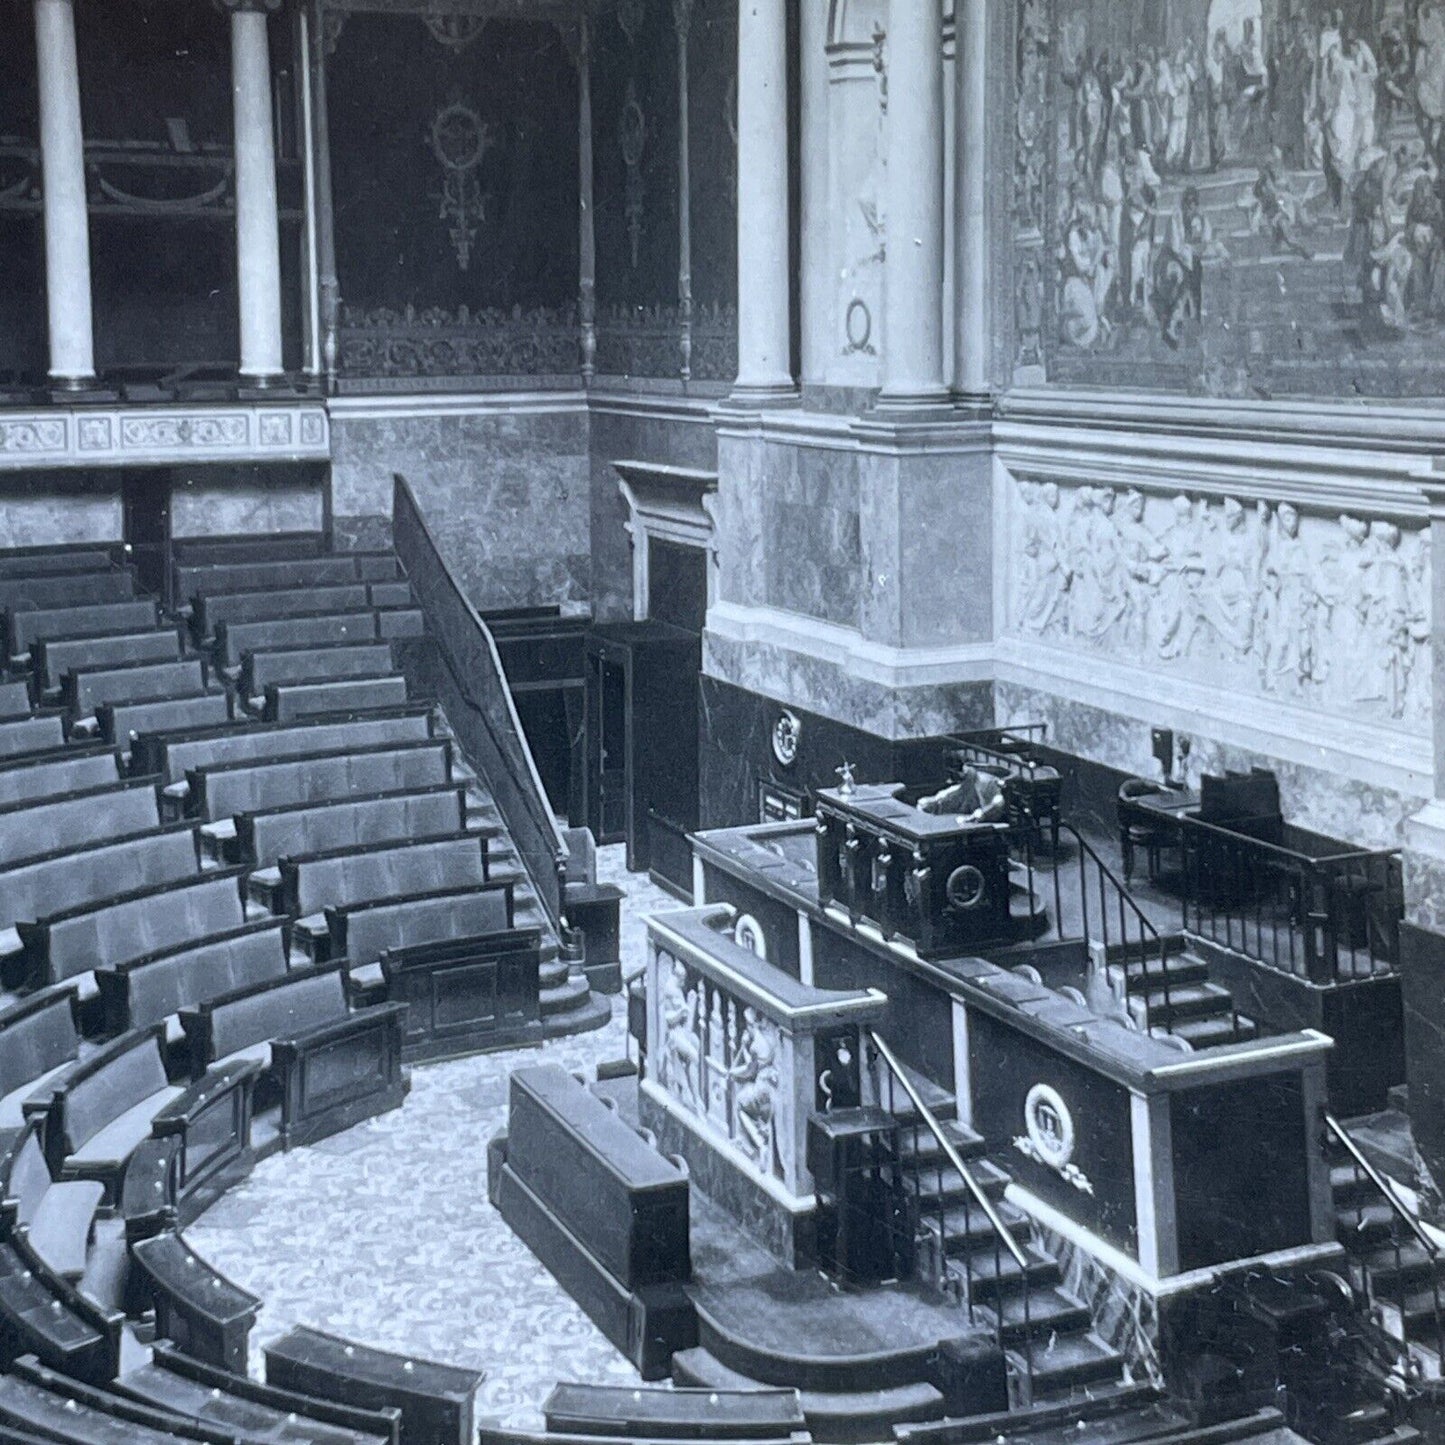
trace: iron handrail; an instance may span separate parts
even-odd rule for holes
[[[1432,1261],[1439,1259],[1439,1248],[1420,1223],[1403,1204],[1385,1178],[1370,1162],[1349,1134],[1342,1123],[1332,1114],[1326,1113],[1324,1119],[1327,1129],[1346,1150],[1355,1166],[1362,1171],[1384,1198],[1390,1209],[1405,1224]]]
[[[941,1148],[950,1165],[961,1177],[975,1200],[983,1210],[991,1226],[1022,1270],[1026,1282],[1029,1266],[1027,1256],[985,1192],[974,1177],[961,1156],[942,1128],[941,1123],[909,1079],[901,1062],[875,1030],[869,1030],[870,1042],[902,1085],[918,1115]]]
[[[1307,866],[1340,864],[1365,859],[1398,857],[1402,850],[1397,847],[1372,849],[1368,848],[1346,848],[1342,851],[1316,855],[1225,826],[1183,813],[1177,816],[1181,828],[1195,829],[1219,836],[1235,844],[1245,844],[1262,852],[1278,855],[1292,862]]]

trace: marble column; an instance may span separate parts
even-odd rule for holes
[[[799,0],[800,170],[799,226],[800,230],[799,290],[801,374],[804,384],[822,384],[826,371],[830,337],[829,293],[833,283],[830,276],[829,135],[828,0]]]
[[[267,26],[269,14],[279,8],[280,0],[220,0],[231,16],[232,69],[241,376],[255,385],[278,379],[282,373],[282,312],[277,179],[272,112],[272,81]]]
[[[889,77],[887,128],[888,159],[885,192],[884,327],[880,408],[905,410],[940,405],[948,399],[943,377],[944,151],[944,107],[941,16],[937,0],[889,0],[886,59]]]
[[[786,0],[739,0],[737,132],[738,206],[738,372],[733,395],[746,402],[786,398],[794,390],[791,362],[788,149],[788,60]]]
[[[955,0],[956,173],[955,178],[955,391],[962,401],[976,401],[986,397],[990,388],[989,335],[987,304],[987,54],[988,0]]]
[[[690,170],[689,34],[693,0],[674,0],[673,11],[678,50],[678,120],[679,124],[678,215],[679,264],[678,289],[680,376],[685,385],[691,380],[693,317]]]
[[[94,381],[94,362],[90,254],[84,152],[73,0],[34,0],[37,56],[50,377],[59,387],[80,388]]]
[[[584,386],[595,378],[597,341],[596,314],[596,261],[594,197],[593,120],[592,116],[589,20],[584,6],[578,20],[575,57],[578,71],[579,99],[578,153],[579,161],[579,289],[580,367]]]
[[[314,76],[311,64],[312,50],[310,37],[311,15],[304,7],[295,15],[296,39],[296,70],[299,80],[299,106],[304,188],[305,221],[302,236],[301,253],[304,294],[303,323],[303,371],[315,383],[323,376],[322,338],[320,315],[318,204]]]

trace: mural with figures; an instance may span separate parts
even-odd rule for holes
[[[1019,255],[1039,294],[1020,313],[1038,312],[1042,344],[1026,357],[1029,327],[1020,325],[1022,361],[1044,364],[1051,381],[1167,388],[1246,398],[1298,394],[1401,397],[1445,394],[1445,4],[1438,0],[1041,0],[1020,0],[1016,174],[1032,178],[1032,191],[1016,184],[1015,211],[1032,208],[1042,250]]]
[[[1295,505],[1086,485],[1064,487],[1047,480],[1017,480],[1011,491],[1011,532],[1020,539],[1009,581],[1009,624],[1015,635],[1079,647],[1238,693],[1254,694],[1418,732],[1427,729],[1431,686],[1429,558],[1426,531],[1377,517],[1312,514]]]

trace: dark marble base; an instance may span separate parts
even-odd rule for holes
[[[1422,1201],[1438,1224],[1445,1216],[1440,1204],[1445,1184],[1445,936],[1410,923],[1401,924],[1401,978],[1403,997],[1405,1062],[1409,1081],[1408,1097],[1410,1124],[1419,1166]]]
[[[936,737],[892,741],[799,708],[788,709],[801,722],[796,759],[789,767],[780,764],[773,753],[773,731],[785,709],[778,701],[705,675],[699,684],[699,746],[701,827],[708,828],[736,826],[760,820],[760,796],[764,787],[781,796],[806,797],[812,789],[837,786],[839,766],[849,762],[858,781],[941,785],[945,781],[944,744]]]
[[[644,1091],[639,1092],[639,1122],[656,1136],[658,1150],[665,1155],[677,1155],[686,1161],[693,1186],[744,1226],[749,1237],[790,1268],[807,1267],[815,1257],[815,1211],[794,1215],[749,1176],[732,1160],[684,1125]]]

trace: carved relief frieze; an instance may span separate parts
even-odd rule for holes
[[[1426,531],[1385,517],[1311,511],[1299,504],[1094,485],[1062,485],[1050,480],[1016,479],[1011,489],[1009,525],[1014,542],[1008,589],[1008,622],[1016,636],[1065,645],[1232,692],[1262,696],[1358,720],[1374,720],[1420,731],[1428,725],[1431,687],[1429,550]]]
[[[25,418],[0,421],[0,451],[30,455],[61,451],[66,446],[66,431],[64,422],[59,420]]]
[[[1041,372],[1044,362],[1045,293],[1044,220],[1046,213],[1050,0],[1017,0],[1015,15],[1015,52],[1014,75],[1015,101],[1014,150],[1010,203],[1014,238],[1013,319],[1015,369],[1025,374]]]

